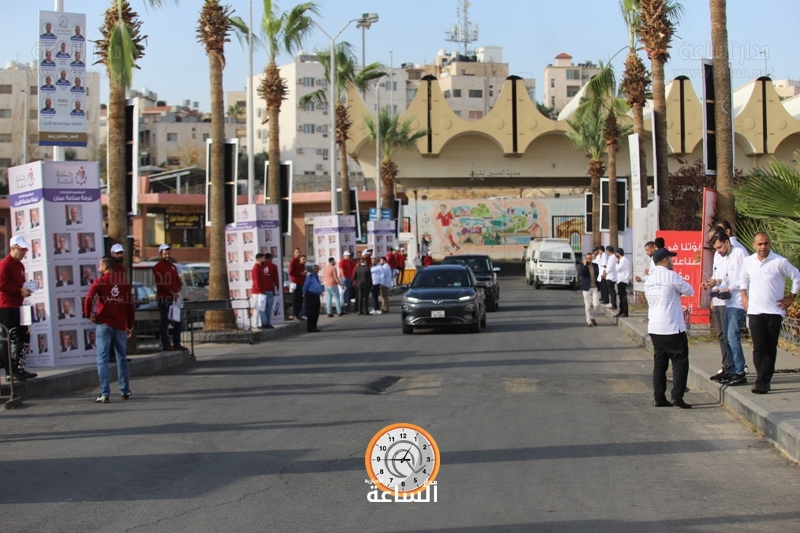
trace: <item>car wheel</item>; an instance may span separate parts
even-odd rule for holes
[[[470,331],[473,333],[480,333],[481,331],[481,327],[482,325],[480,320],[474,324],[470,327]]]
[[[541,285],[535,277],[534,279],[534,284],[533,282],[534,287],[536,290],[540,289]]]
[[[413,327],[404,325],[402,327],[402,333],[405,334],[412,334],[413,332]]]

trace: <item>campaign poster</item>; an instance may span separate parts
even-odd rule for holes
[[[386,220],[384,221],[369,221],[367,227],[368,233],[367,238],[368,248],[374,250],[373,257],[376,259],[387,255],[389,247],[396,248],[395,235],[395,220]]]
[[[345,251],[349,251],[352,256],[356,256],[356,220],[354,214],[345,216],[324,216],[314,217],[314,262],[322,268],[328,264],[329,258],[333,257],[337,264],[343,255]]]
[[[38,162],[9,169],[13,235],[24,235],[31,248],[23,261],[27,280],[36,283],[35,292],[23,303],[30,308],[31,345],[27,363],[30,367],[46,367],[92,363],[96,361],[95,345],[93,335],[95,325],[83,317],[83,301],[97,273],[97,266],[102,254],[102,229],[103,225],[98,164],[94,162],[76,161],[72,162]]]
[[[87,146],[86,71],[86,18],[84,14],[46,11],[39,11],[38,99],[39,119],[38,128],[40,146]]]
[[[681,298],[684,311],[690,311],[691,315],[690,322],[695,324],[708,323],[710,317],[707,312],[700,312],[701,307],[707,307],[709,305],[701,306],[702,292],[700,286],[703,280],[701,266],[701,260],[703,249],[704,235],[702,231],[658,231],[655,236],[664,238],[666,248],[679,255],[673,257],[673,270],[677,273],[694,288],[694,296],[689,297],[685,296]]]

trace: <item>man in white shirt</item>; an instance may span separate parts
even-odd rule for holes
[[[722,302],[725,307],[723,314],[725,322],[724,326],[727,357],[723,364],[728,366],[723,368],[727,376],[723,375],[717,380],[722,384],[732,386],[746,384],[745,365],[744,355],[741,343],[740,328],[745,319],[745,312],[742,302],[740,285],[742,267],[747,255],[741,249],[735,247],[724,230],[718,230],[711,239],[711,243],[715,250],[713,277],[703,283],[703,288],[717,288],[711,295],[717,295],[713,300]]]
[[[598,290],[600,294],[600,303],[605,304],[609,303],[607,289],[603,275],[604,275],[607,263],[607,256],[603,246],[598,246],[593,250],[594,256],[594,261],[597,265],[598,269],[596,281],[598,286]]]
[[[653,259],[656,266],[644,279],[644,289],[648,304],[648,329],[654,348],[653,386],[654,390],[654,406],[659,407],[677,406],[685,409],[692,408],[683,399],[686,388],[689,367],[688,352],[688,343],[681,299],[682,296],[694,296],[693,287],[672,270],[672,258],[678,254],[661,247],[654,254]],[[666,372],[671,360],[673,369],[673,385],[670,402],[666,398]]]
[[[619,311],[614,317],[628,317],[628,308],[627,289],[628,285],[631,281],[633,273],[631,261],[626,257],[622,248],[616,248],[616,257],[617,261],[616,270],[617,286],[619,298]]]
[[[652,260],[652,257],[656,249],[654,241],[650,241],[645,244],[644,248],[649,261],[648,266],[643,270],[646,277],[651,270],[655,267],[655,265]]]
[[[720,228],[722,228],[729,238],[731,242],[734,247],[739,248],[744,251],[746,256],[750,254],[746,247],[740,243],[736,237],[732,233],[732,228],[730,224],[727,220],[719,221],[714,229],[715,232]]]
[[[603,275],[607,288],[609,301],[606,305],[606,307],[617,311],[616,284],[616,268],[617,260],[614,247],[610,246],[606,246],[607,262],[604,274]]]
[[[381,293],[381,288],[383,284],[384,269],[382,267],[380,263],[374,263],[370,270],[372,279],[372,289],[371,289],[374,305],[374,309],[370,313],[371,315],[378,314],[382,314],[379,301],[379,297]]]
[[[719,381],[724,378],[727,379],[734,372],[728,354],[728,346],[726,332],[726,318],[725,313],[726,309],[725,300],[716,297],[712,297],[711,302],[711,318],[716,332],[722,360],[721,368],[717,374],[711,376],[710,380],[715,381]],[[724,258],[716,251],[714,255],[712,271],[712,279],[722,279],[724,270]],[[713,243],[716,233],[716,228],[709,230],[707,235],[709,244],[713,249]],[[706,281],[701,285],[704,289],[709,287]]]
[[[771,251],[769,235],[762,232],[755,235],[753,246],[756,252],[745,259],[742,268],[740,284],[743,308],[747,311],[751,336],[753,343],[753,360],[757,375],[755,386],[750,391],[756,394],[765,394],[769,392],[777,355],[777,346],[785,310],[791,306],[800,288],[800,271],[785,258]],[[789,296],[784,296],[786,278],[792,280],[791,292]]]

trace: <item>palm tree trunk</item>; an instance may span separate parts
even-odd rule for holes
[[[223,82],[221,61],[215,54],[209,54],[211,98],[211,144],[210,179],[211,183],[210,200],[210,219],[212,223],[210,233],[211,240],[210,245],[209,300],[225,300],[229,298],[227,267],[225,259],[225,191],[224,159],[225,147]],[[233,317],[231,311],[208,311],[205,317],[207,329],[217,330],[233,326]]]
[[[615,248],[618,246],[618,216],[617,205],[618,203],[616,181],[617,183],[616,160],[617,151],[615,145],[609,145],[607,150],[608,164],[607,164],[609,180],[608,184],[609,188],[608,192],[609,202],[609,244]]]
[[[397,166],[392,160],[384,158],[381,164],[380,175],[382,189],[381,194],[381,204],[383,208],[392,208],[394,205],[395,194],[394,196],[394,187],[397,171]]]
[[[349,215],[351,210],[349,194],[350,185],[347,161],[346,144],[339,142],[338,147],[339,167],[341,182],[341,207],[343,215]]]
[[[660,229],[665,230],[671,229],[671,221],[667,138],[666,111],[665,80],[664,61],[651,60],[654,111],[653,109],[653,128],[656,139],[655,168],[657,172],[657,181],[656,188],[659,199],[659,209]]]
[[[592,236],[593,246],[598,246],[601,244],[600,225],[601,210],[600,193],[600,175],[592,175],[591,178],[592,206]]]
[[[107,171],[108,187],[108,234],[112,242],[121,244],[125,246],[128,233],[128,222],[126,200],[126,170],[125,159],[126,145],[125,134],[126,120],[125,115],[126,107],[125,88],[116,80],[111,77],[109,85],[110,89],[108,111],[108,167]],[[137,180],[133,179],[136,187]]]
[[[717,163],[716,176],[717,198],[717,220],[727,220],[735,229],[736,215],[734,204],[733,185],[733,145],[731,115],[732,111],[731,100],[731,86],[729,60],[726,8],[726,0],[710,0],[711,30],[713,56],[715,99],[715,130]]]
[[[644,130],[643,107],[642,105],[637,104],[632,106],[633,124],[634,132],[639,138],[639,156],[640,196],[642,207],[646,207],[648,203],[647,184],[647,173],[646,154],[644,146]]]
[[[268,154],[269,161],[268,180],[268,199],[267,203],[280,204],[280,135],[279,121],[280,107],[280,101],[274,102],[267,101],[267,111],[268,115],[269,131]],[[267,78],[280,78],[278,67],[274,61],[270,61],[266,74]]]

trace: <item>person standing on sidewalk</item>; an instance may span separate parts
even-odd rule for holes
[[[741,342],[740,329],[745,320],[745,312],[742,302],[740,285],[742,270],[746,255],[741,249],[734,246],[724,229],[720,228],[711,239],[711,243],[715,251],[713,277],[703,283],[703,288],[717,288],[711,293],[714,301],[722,301],[726,309],[721,313],[725,320],[723,331],[725,335],[727,360],[723,363],[727,370],[727,375],[719,376],[718,382],[732,386],[746,384],[747,380],[745,372],[745,360]]]
[[[598,246],[593,250],[594,254],[595,264],[599,267],[596,276],[596,280],[598,287],[599,297],[599,302],[605,305],[609,303],[607,287],[606,285],[604,276],[607,263],[607,256],[603,246]]]
[[[355,268],[353,281],[357,289],[357,300],[356,307],[359,315],[365,315],[369,314],[369,298],[372,288],[372,276],[369,267],[367,267],[365,258],[361,257],[359,266]]]
[[[100,384],[100,395],[95,399],[95,403],[109,403],[110,391],[108,364],[112,345],[117,356],[118,383],[122,401],[131,398],[129,368],[126,354],[127,338],[131,337],[135,314],[131,288],[125,279],[116,279],[114,270],[115,264],[113,258],[105,257],[99,261],[98,271],[101,275],[92,284],[84,301],[83,315],[98,326],[95,331],[98,376]]]
[[[654,364],[653,368],[654,406],[659,407],[677,406],[686,409],[692,407],[683,400],[689,371],[688,342],[681,300],[681,296],[694,296],[694,291],[691,285],[682,279],[680,275],[672,270],[672,258],[678,254],[661,247],[654,254],[653,259],[656,266],[644,280],[645,295],[648,303],[648,331],[654,347]],[[671,360],[673,371],[673,386],[671,394],[671,401],[667,401],[665,394],[667,383],[666,372]]]
[[[421,258],[420,252],[417,252],[417,253],[414,259],[413,258],[413,262],[416,272],[420,271],[423,267],[422,256]]]
[[[397,268],[398,272],[396,285],[402,285],[404,282],[404,276],[405,268],[407,260],[407,256],[404,248],[401,247],[396,255],[397,259]]]
[[[612,310],[617,310],[616,286],[617,276],[616,268],[617,260],[614,247],[610,246],[606,246],[607,262],[603,276],[607,289],[609,302],[605,305]]]
[[[5,368],[7,376],[16,381],[23,381],[37,377],[37,374],[26,371],[23,367],[25,358],[24,347],[28,339],[27,326],[21,326],[20,319],[20,310],[24,301],[31,293],[24,285],[26,279],[24,266],[21,262],[30,247],[23,236],[18,235],[11,238],[9,255],[0,262],[0,321],[8,330],[9,339],[6,341],[11,343],[12,367],[7,369],[9,349],[5,343],[0,343],[1,350],[0,355],[0,367]]]
[[[780,335],[781,325],[787,309],[791,306],[800,290],[800,271],[785,258],[771,251],[770,239],[766,233],[760,232],[755,235],[753,246],[756,252],[745,259],[743,264],[740,285],[743,306],[748,315],[750,332],[753,343],[753,360],[757,375],[755,386],[750,391],[756,394],[765,394],[769,392],[776,361],[778,340]],[[792,279],[791,293],[784,297],[786,279]]]
[[[580,274],[581,278],[581,288],[583,292],[587,325],[589,328],[597,325],[595,316],[597,308],[599,304],[598,299],[597,278],[598,268],[597,264],[593,262],[594,258],[594,253],[586,253]]]
[[[307,273],[305,265],[306,256],[302,255],[299,248],[294,248],[293,257],[289,262],[288,271],[291,282],[295,284],[295,288],[293,292],[293,313],[295,319],[300,320],[303,318],[302,312],[303,298],[303,288],[306,278]]]
[[[306,308],[307,314],[306,318],[307,322],[307,332],[321,332],[317,327],[321,306],[320,297],[323,292],[323,288],[318,276],[320,269],[319,265],[315,264],[310,272],[306,276],[302,289],[302,294],[305,298]]]
[[[432,257],[432,252],[428,251],[426,255],[424,256],[423,261],[423,265],[426,267],[434,265],[434,261]]]
[[[173,330],[171,344],[169,334],[169,311],[171,306],[180,296],[182,281],[178,272],[177,268],[171,260],[171,246],[162,243],[159,247],[160,260],[153,267],[153,273],[156,286],[157,302],[160,315],[160,334],[164,351],[185,350],[181,343],[181,322],[172,322]]]
[[[345,251],[338,264],[338,277],[344,287],[344,291],[342,299],[342,304],[343,312],[346,312],[350,306],[351,299],[353,298],[353,271],[355,267],[351,258],[351,254],[349,251]]]
[[[265,311],[266,316],[262,318],[262,329],[275,329],[271,324],[271,320],[274,310],[274,302],[279,293],[282,288],[282,281],[277,266],[273,261],[273,257],[271,253],[265,253],[263,262],[261,265],[261,279],[259,285],[266,299]]]
[[[632,278],[633,273],[631,261],[626,257],[622,248],[616,248],[616,254],[617,262],[616,269],[617,285],[619,297],[619,311],[615,317],[628,317],[629,313],[627,293],[627,288]]]
[[[729,378],[733,373],[733,370],[728,352],[728,345],[726,331],[726,301],[714,296],[712,291],[711,308],[711,317],[715,328],[720,349],[722,363],[721,368],[717,374],[711,376],[709,380],[716,381]],[[723,264],[726,259],[715,250],[712,271],[712,279],[719,279],[723,278],[725,269]],[[708,241],[713,249],[716,231],[713,229],[708,231]],[[712,286],[708,283],[712,280],[706,280],[700,286],[705,289]]]
[[[652,241],[648,241],[644,246],[645,252],[648,258],[647,262],[648,266],[644,269],[644,273],[646,277],[650,270],[655,266],[651,259],[653,255],[656,250],[655,243]]]
[[[264,260],[264,253],[256,253],[255,258],[255,262],[251,271],[251,293],[255,298],[255,307],[259,314],[261,324],[264,325],[266,319],[267,309],[261,311],[260,303],[266,303],[264,299],[260,297],[263,293],[260,285],[263,274],[263,269],[262,265]],[[261,302],[258,300],[264,300]]]
[[[394,285],[394,281],[396,273],[390,266],[385,258],[380,258],[379,262],[379,266],[382,270],[382,283],[380,288],[382,303],[382,313],[389,313],[389,304],[390,292]]]
[[[339,296],[339,287],[343,285],[338,276],[335,258],[330,257],[328,263],[323,272],[323,283],[326,296],[326,308],[328,317],[333,317],[333,303],[335,302],[338,317],[342,317],[342,307]]]
[[[370,269],[372,280],[372,285],[371,290],[374,303],[374,309],[369,313],[373,315],[378,314],[382,314],[379,301],[379,297],[383,283],[383,269],[379,263],[374,265]],[[385,259],[381,259],[385,262]]]

